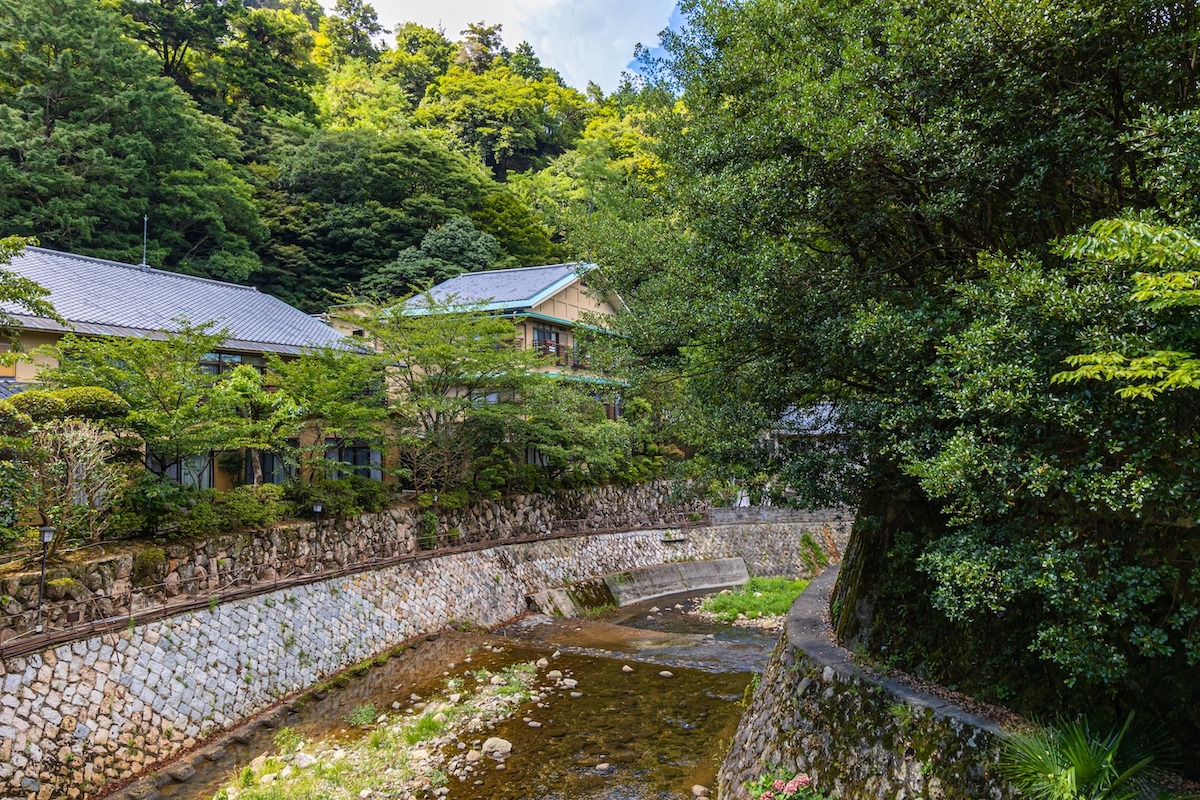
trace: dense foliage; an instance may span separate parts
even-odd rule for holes
[[[327,13],[315,0],[244,3],[233,0],[55,0],[43,3],[7,3],[0,11],[0,25],[6,32],[0,63],[0,235],[36,236],[48,247],[135,263],[140,259],[144,216],[147,221],[150,264],[259,286],[306,310],[318,310],[365,278],[367,291],[397,293],[462,270],[540,264],[568,256],[561,225],[535,217],[531,205],[554,206],[556,194],[514,192],[506,181],[533,175],[581,144],[594,153],[598,134],[592,122],[622,117],[594,86],[587,95],[566,86],[524,41],[512,50],[504,45],[501,25],[472,24],[455,42],[441,32],[408,22],[394,26],[394,44],[384,40],[389,28],[364,0],[338,0]],[[430,249],[428,237],[465,220],[496,243],[485,258],[454,259]]]
[[[666,96],[652,117],[662,179],[600,182],[613,202],[594,204],[590,219],[568,221],[575,246],[614,266],[607,278],[637,312],[625,318],[626,360],[683,383],[714,458],[791,483],[815,501],[848,500],[860,505],[856,536],[839,588],[840,630],[898,664],[1033,710],[1153,708],[1183,741],[1200,742],[1200,541],[1197,537],[1197,396],[1190,388],[1191,355],[1199,351],[1190,304],[1196,217],[1195,5],[1145,2],[992,4],[986,14],[951,3],[901,3],[684,2],[686,25],[664,37],[659,79],[683,99]],[[1096,377],[1155,383],[1153,406],[1119,395]],[[1113,216],[1149,226],[1130,235],[1128,225],[1089,228]]]

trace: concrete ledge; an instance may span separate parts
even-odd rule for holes
[[[625,606],[638,602],[676,593],[744,585],[750,579],[742,557],[715,560],[671,563],[645,567],[607,576],[604,580],[619,606]]]
[[[815,579],[790,608],[785,635],[777,647],[735,735],[717,778],[721,797],[747,799],[746,784],[773,770],[809,774],[817,788],[844,800],[891,800],[900,796],[912,800],[1007,800],[1016,796],[1013,788],[996,775],[1001,727],[935,695],[858,667],[847,650],[832,641],[828,621],[829,598],[839,570],[834,566]]]

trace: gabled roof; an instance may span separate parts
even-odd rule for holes
[[[416,315],[428,313],[428,296],[438,305],[470,306],[485,311],[518,311],[531,308],[575,282],[581,275],[595,268],[593,264],[580,262],[572,263],[485,271],[463,274],[432,287],[427,294],[414,296],[405,304],[405,313]]]
[[[252,287],[29,246],[6,267],[50,290],[49,301],[69,325],[65,326],[50,319],[30,316],[13,304],[0,303],[0,310],[12,317],[20,328],[54,331],[72,331],[83,334],[161,338],[164,331],[179,330],[181,319],[193,324],[213,323],[216,330],[225,329],[229,336],[223,347],[231,350],[295,354],[309,347],[338,346],[344,338],[337,330],[291,306]]]

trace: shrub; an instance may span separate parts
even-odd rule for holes
[[[126,487],[118,501],[115,510],[120,520],[119,526],[122,531],[129,534],[148,534],[157,532],[160,528],[183,519],[184,515],[197,503],[198,491],[181,485],[167,477],[155,474],[147,470],[141,470],[133,481]]]
[[[52,420],[61,419],[66,415],[66,403],[52,392],[45,390],[27,390],[14,395],[8,402],[22,412],[26,414],[35,422],[43,422]]]
[[[1122,726],[1102,734],[1092,730],[1086,721],[1081,720],[1062,725],[1038,729],[1030,733],[1008,733],[1004,735],[1000,767],[1001,773],[1025,797],[1035,800],[1130,800],[1141,797],[1172,796],[1156,794],[1146,780],[1157,759],[1161,762],[1162,748],[1156,744],[1143,748],[1134,743],[1129,735],[1134,716],[1131,712]]]
[[[224,520],[214,501],[213,493],[204,493],[188,511],[181,515],[179,523],[180,533],[186,536],[202,536],[211,535],[221,532],[224,527]]]
[[[93,421],[99,421],[126,416],[130,410],[129,404],[117,394],[103,387],[82,386],[56,390],[52,394],[64,403],[64,416]]]
[[[283,487],[270,484],[264,484],[256,486],[246,485],[236,487],[219,497],[223,518],[233,527],[262,527],[274,524],[286,515],[285,493]]]
[[[0,436],[17,437],[27,434],[33,425],[33,420],[30,415],[21,410],[10,401],[0,400]]]
[[[368,512],[378,512],[384,510],[392,499],[392,489],[382,482],[355,475],[347,478],[309,481],[301,480],[290,483],[286,488],[285,495],[296,515],[308,518],[312,513],[313,502],[321,502],[324,508],[323,513],[326,517],[348,517]]]
[[[418,542],[420,549],[432,549],[436,544],[437,531],[439,520],[438,515],[431,511],[425,511],[421,516],[418,526]]]
[[[372,704],[366,704],[355,708],[344,716],[346,723],[354,727],[360,727],[374,723],[378,716],[377,708]]]
[[[381,481],[357,475],[353,475],[346,479],[353,493],[357,505],[363,512],[377,513],[387,508],[392,498],[392,489]]]

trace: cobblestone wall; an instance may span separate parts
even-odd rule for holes
[[[788,778],[804,771],[817,787],[842,800],[1010,800],[1016,796],[1011,787],[994,774],[1000,729],[996,725],[932,695],[914,690],[897,681],[868,675],[853,664],[848,653],[830,641],[825,611],[837,569],[830,569],[811,585],[790,611],[786,634],[781,638],[738,729],[718,777],[721,798],[747,799],[746,783],[776,769]]]
[[[787,523],[601,534],[507,545],[427,559],[266,593],[5,661],[0,669],[0,798],[84,797],[106,782],[128,778],[331,674],[412,637],[444,628],[460,620],[489,627],[525,611],[525,596],[542,589],[631,568],[673,561],[742,556],[753,574],[760,569],[787,574],[805,570],[809,556],[804,537],[822,539],[812,524]]]
[[[66,628],[97,620],[137,613],[171,602],[204,597],[230,586],[271,582],[283,576],[315,575],[359,563],[417,552],[422,510],[410,506],[326,523],[293,522],[262,530],[169,543],[160,548],[144,544],[84,562],[49,570],[44,624],[47,629]],[[661,482],[624,487],[600,487],[584,490],[513,496],[494,501],[483,501],[462,510],[439,510],[439,531],[445,544],[452,529],[456,545],[548,533],[565,525],[580,531],[645,527],[701,508],[687,497],[686,485]],[[0,579],[0,644],[37,624],[38,571]]]

